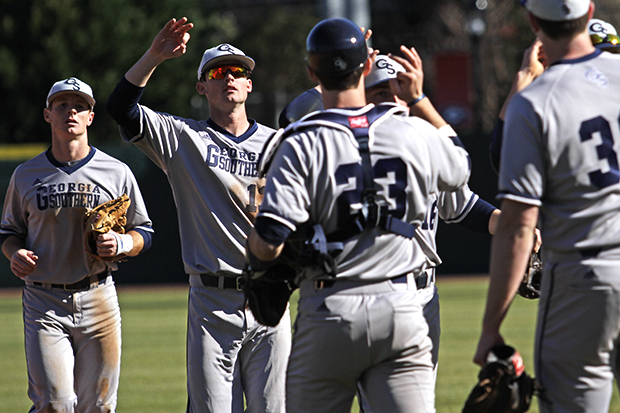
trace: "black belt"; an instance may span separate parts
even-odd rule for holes
[[[329,288],[333,287],[337,280],[338,279],[331,279],[327,280],[314,280],[314,286],[315,290],[320,290],[325,288]],[[417,289],[422,289],[429,285],[429,277],[427,273],[423,273],[423,274],[416,277],[415,278]],[[396,277],[391,280],[394,282],[406,282],[407,275],[405,275]]]
[[[109,273],[107,270],[100,273],[88,276],[77,282],[70,284],[59,284],[51,283],[53,284],[38,282],[32,282],[33,286],[41,287],[48,286],[54,289],[61,289],[67,291],[82,291],[90,289],[91,284],[96,283],[100,283],[106,280]]]
[[[242,291],[245,284],[245,279],[241,276],[237,276],[235,277],[219,275],[211,274],[200,274],[200,277],[204,286],[210,287],[214,287],[220,289],[234,289],[238,291]]]

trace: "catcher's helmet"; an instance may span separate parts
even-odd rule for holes
[[[368,50],[363,33],[357,25],[349,20],[341,18],[331,18],[319,22],[310,32],[307,38],[306,47],[308,54],[308,63],[311,69],[320,75],[333,76],[339,76],[349,74],[358,68],[362,67],[368,56]]]

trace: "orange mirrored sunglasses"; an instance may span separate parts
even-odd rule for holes
[[[219,80],[224,79],[229,72],[235,78],[247,78],[251,73],[251,71],[242,66],[232,65],[226,65],[222,66],[219,66],[209,69],[206,75],[209,80],[213,79],[217,79]]]

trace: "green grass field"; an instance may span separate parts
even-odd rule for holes
[[[185,347],[187,286],[135,287],[120,286],[119,293],[123,322],[122,370],[117,411],[131,413],[159,413],[184,412],[186,403],[185,384]],[[440,298],[442,331],[439,363],[436,406],[439,413],[460,412],[467,395],[475,383],[478,369],[471,361],[478,337],[487,285],[485,278],[439,278],[438,283]],[[30,406],[26,391],[27,379],[24,355],[21,310],[21,299],[19,293],[3,293],[0,289],[0,356],[0,412],[27,412]],[[536,306],[536,302],[517,297],[502,330],[506,341],[520,351],[526,364],[526,372],[533,373],[532,353]],[[610,412],[620,413],[620,398],[615,390]],[[539,412],[535,403],[529,412]],[[358,412],[356,405],[351,412]]]

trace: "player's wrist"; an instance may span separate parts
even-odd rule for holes
[[[415,98],[406,104],[410,107],[410,108],[418,103],[427,97],[424,93],[423,93],[416,98]]]
[[[133,248],[134,244],[133,237],[129,234],[123,234],[113,233],[116,239],[117,243],[117,249],[116,256],[123,254],[128,254]]]

